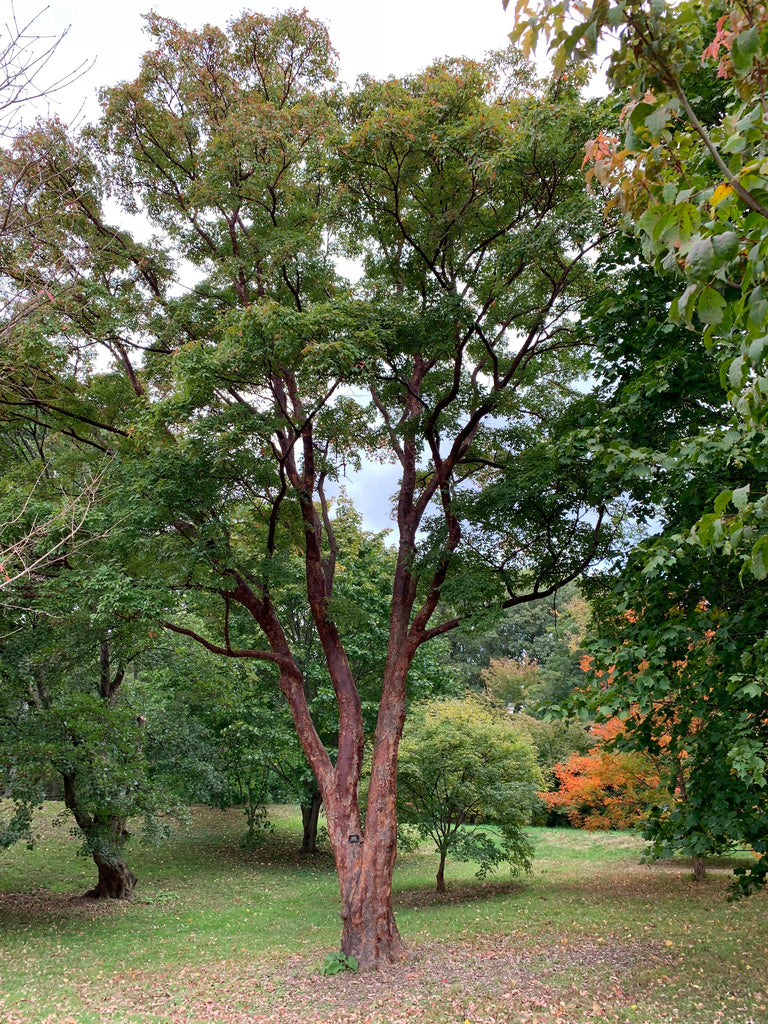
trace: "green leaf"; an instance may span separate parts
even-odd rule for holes
[[[669,120],[669,111],[667,105],[663,104],[650,114],[644,118],[643,124],[647,127],[651,135],[654,139],[659,137]]]
[[[670,309],[670,319],[674,322],[680,319],[690,322],[693,299],[699,287],[695,284],[690,284],[680,296],[675,298],[672,303]]]
[[[714,266],[715,256],[712,238],[705,237],[696,241],[689,251],[686,260],[687,276],[694,282],[702,283],[709,278]]]
[[[639,130],[646,122],[646,118],[653,115],[656,110],[656,105],[643,101],[635,105],[630,112],[629,121],[632,127]]]
[[[714,289],[710,287],[705,287],[700,294],[697,304],[697,313],[699,318],[703,323],[716,325],[722,322],[726,305],[725,299]]]
[[[631,152],[640,152],[649,148],[650,144],[637,134],[631,123],[630,123],[627,130],[624,141],[624,148]]]
[[[731,386],[735,390],[740,390],[743,385],[745,374],[745,360],[743,355],[732,360],[728,368],[728,380]]]
[[[716,515],[718,516],[722,515],[732,498],[733,492],[730,490],[724,490],[716,498],[713,504],[713,508]]]
[[[725,262],[732,260],[737,254],[739,250],[739,239],[735,232],[729,230],[715,235],[711,238],[714,253],[718,261]]]
[[[748,358],[753,365],[759,363],[762,358],[765,351],[768,346],[768,335],[754,339],[750,344],[748,351]]]
[[[750,560],[750,565],[751,571],[757,580],[764,580],[768,575],[768,537],[762,537],[753,547]]]
[[[734,69],[737,75],[745,75],[751,70],[754,56],[759,44],[759,32],[756,25],[741,33],[733,39],[731,53],[732,60]]]
[[[760,328],[764,326],[768,315],[768,299],[762,298],[754,302],[751,302],[749,308],[748,323],[755,327]]]
[[[747,142],[746,138],[742,134],[734,133],[729,136],[722,147],[722,152],[729,154],[737,154],[741,153],[745,150]]]
[[[733,491],[732,500],[733,504],[738,510],[743,511],[747,506],[750,489],[750,485],[748,484]]]

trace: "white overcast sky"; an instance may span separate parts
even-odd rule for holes
[[[210,22],[222,26],[245,9],[271,13],[278,9],[306,7],[310,14],[327,24],[334,47],[339,52],[341,79],[351,85],[361,72],[383,77],[420,71],[436,57],[455,56],[481,57],[486,51],[505,47],[512,24],[512,13],[504,11],[501,0],[386,0],[385,4],[351,0],[299,0],[295,3],[244,3],[239,0],[87,0],[52,0],[46,8],[43,0],[0,0],[6,25],[15,11],[18,23],[26,22],[40,11],[36,25],[41,33],[55,36],[70,27],[57,55],[57,68],[65,69],[95,57],[96,63],[88,75],[58,97],[57,113],[68,122],[84,100],[86,117],[96,116],[95,96],[98,87],[133,78],[137,74],[141,52],[148,47],[148,37],[144,34],[142,15],[152,9],[195,29]]]

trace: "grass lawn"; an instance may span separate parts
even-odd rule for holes
[[[695,883],[686,862],[639,865],[640,841],[624,834],[533,829],[537,852],[533,875],[512,880],[505,872],[477,882],[470,865],[448,864],[446,895],[433,892],[436,859],[428,845],[401,859],[394,879],[398,926],[413,953],[408,963],[369,975],[319,976],[323,954],[337,948],[340,932],[337,886],[331,856],[300,857],[300,815],[289,808],[274,809],[275,832],[256,853],[237,848],[244,822],[238,813],[200,808],[164,847],[132,846],[128,860],[140,879],[135,902],[125,906],[72,899],[93,884],[93,863],[79,858],[67,824],[56,825],[54,804],[41,814],[36,849],[16,848],[0,853],[0,1024],[196,1024],[200,1022],[326,1022],[336,1024],[500,1024],[581,1024],[597,1020],[635,1024],[768,1024],[768,900],[765,893],[733,905],[724,899],[729,876],[723,864],[703,883]]]

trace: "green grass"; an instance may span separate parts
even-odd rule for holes
[[[0,854],[0,1023],[5,1024],[194,1024],[209,1020],[245,1024],[261,1021],[457,1024],[582,1024],[597,1020],[643,1024],[768,1024],[768,927],[766,895],[733,905],[725,900],[728,872],[721,866],[701,885],[693,882],[689,864],[678,860],[650,867],[638,864],[642,845],[632,835],[533,829],[537,852],[532,875],[514,879],[502,871],[483,882],[474,879],[472,866],[449,863],[446,896],[433,892],[436,861],[428,845],[399,861],[393,894],[400,928],[413,953],[408,963],[368,976],[341,975],[326,979],[316,973],[325,953],[339,945],[338,889],[330,855],[305,858],[295,852],[300,839],[299,814],[281,807],[274,810],[275,833],[255,853],[237,847],[244,823],[237,813],[201,809],[162,847],[132,846],[129,860],[140,880],[136,901],[124,907],[72,900],[94,882],[91,862],[79,858],[67,825],[53,825],[53,807],[41,814],[36,849],[15,848]]]

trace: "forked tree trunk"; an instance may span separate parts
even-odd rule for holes
[[[317,853],[317,837],[319,813],[322,805],[322,796],[316,791],[312,796],[311,801],[301,807],[303,830],[303,837],[301,849],[301,853],[313,854]]]
[[[396,758],[404,715],[404,697],[390,702],[382,701],[376,733],[369,786],[364,836],[359,834],[359,816],[356,778],[349,790],[346,805],[326,801],[326,813],[339,876],[343,926],[341,952],[356,958],[362,970],[374,969],[382,964],[401,961],[407,956],[407,949],[398,931],[392,906],[392,882],[397,850],[396,791]]]
[[[356,958],[361,970],[375,969],[381,964],[402,961],[408,952],[400,936],[395,920],[392,904],[392,879],[396,849],[392,847],[386,836],[376,835],[376,829],[369,826],[365,838],[358,843],[346,841],[347,849],[340,851],[337,862],[341,899],[342,933],[341,952]]]
[[[396,926],[392,906],[392,879],[397,849],[396,786],[397,752],[405,718],[407,673],[419,643],[409,638],[409,622],[416,591],[409,581],[415,543],[413,535],[400,553],[394,582],[389,641],[374,741],[365,827],[363,834],[358,795],[364,752],[365,728],[360,697],[337,627],[327,615],[336,547],[326,563],[321,549],[322,528],[318,512],[310,498],[314,487],[314,455],[310,420],[302,433],[304,472],[300,474],[294,460],[293,439],[283,438],[290,481],[298,493],[305,525],[307,594],[337,701],[339,718],[338,739],[335,762],[321,740],[308,705],[302,673],[293,656],[278,617],[268,597],[255,593],[244,579],[235,574],[237,586],[229,596],[251,612],[268,639],[272,657],[280,667],[279,686],[287,700],[302,747],[315,776],[323,800],[339,881],[343,925],[341,951],[355,958],[363,971],[404,959],[407,951]],[[409,534],[414,535],[418,520],[416,515]],[[178,627],[170,626],[177,632],[190,632]],[[420,613],[426,623],[430,614]]]
[[[88,898],[124,900],[132,899],[137,879],[124,860],[118,858],[111,860],[106,860],[95,853],[93,857],[98,869],[98,884],[84,895]]]

